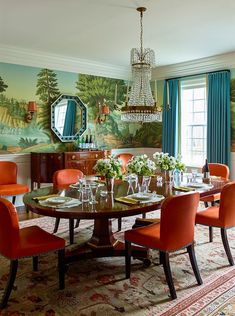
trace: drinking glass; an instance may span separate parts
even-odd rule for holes
[[[157,175],[157,185],[158,187],[162,186],[163,178],[161,175]]]
[[[197,169],[191,169],[192,177],[192,182],[195,183],[196,181],[197,173]]]
[[[131,174],[127,176],[128,186],[127,195],[130,194],[134,194],[134,186],[136,182],[136,175],[133,175]]]
[[[88,203],[90,200],[91,195],[91,191],[90,187],[85,185],[85,186],[82,187],[81,192],[81,199],[82,203]]]
[[[95,204],[97,203],[96,199],[96,195],[99,184],[94,182],[93,181],[90,185],[91,198],[89,203],[91,204]]]
[[[142,185],[143,185],[145,189],[145,193],[149,192],[148,191],[151,180],[151,177],[149,176],[143,176],[143,180]]]

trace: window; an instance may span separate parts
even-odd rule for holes
[[[180,144],[181,150],[182,160],[186,165],[191,166],[203,166],[206,157],[207,137],[207,112],[206,89],[206,78],[204,77],[197,78],[191,79],[182,80],[180,83],[180,103],[181,117]]]

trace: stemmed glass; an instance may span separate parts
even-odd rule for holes
[[[148,193],[149,186],[151,181],[151,176],[143,176],[143,180],[142,184],[144,188],[144,193]]]
[[[136,175],[131,174],[127,176],[128,186],[128,188],[127,195],[132,194],[134,194],[134,185],[136,182]]]
[[[97,191],[99,184],[95,182],[94,182],[90,183],[91,198],[89,203],[92,204],[97,204],[98,202],[96,201],[96,197]]]

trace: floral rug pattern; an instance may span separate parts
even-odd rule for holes
[[[0,315],[15,316],[43,315],[48,316],[119,316],[123,315],[144,316],[171,316],[175,315],[186,316],[194,315],[207,316],[235,315],[235,268],[229,265],[222,244],[219,230],[214,228],[214,239],[213,243],[208,243],[208,228],[198,225],[195,229],[195,247],[196,255],[203,282],[201,286],[197,285],[187,254],[183,251],[177,253],[173,253],[170,257],[171,266],[178,299],[172,301],[169,297],[169,292],[162,266],[158,265],[158,252],[152,251],[152,263],[150,267],[144,268],[143,263],[137,260],[132,260],[132,268],[130,280],[125,279],[125,271],[124,258],[120,257],[89,259],[70,264],[66,276],[66,285],[65,290],[58,290],[57,255],[52,253],[39,258],[39,271],[32,272],[32,261],[29,257],[20,260],[15,284],[7,308],[0,312]],[[87,239],[92,234],[92,221],[81,221],[80,227],[76,229],[75,241],[79,243]],[[43,217],[19,223],[23,226],[37,225],[52,233],[54,225],[54,219]],[[0,296],[5,286],[10,263],[4,257],[0,257]],[[61,220],[58,235],[68,239],[68,220]],[[235,255],[235,230],[228,230],[228,237],[232,253]],[[131,227],[134,222],[134,217],[122,219],[123,230]],[[123,239],[123,232],[118,232],[115,236],[119,239]],[[113,231],[117,230],[117,220],[113,220]]]

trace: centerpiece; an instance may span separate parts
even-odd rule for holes
[[[120,159],[113,156],[109,156],[108,158],[100,159],[96,162],[96,164],[93,169],[101,176],[104,176],[106,180],[107,191],[111,193],[113,193],[114,179],[117,178],[122,178],[122,163]]]
[[[127,173],[133,173],[137,175],[138,177],[138,181],[140,185],[142,184],[143,176],[149,176],[153,175],[156,169],[156,166],[154,161],[149,158],[148,157],[146,154],[141,155],[133,156],[129,161],[126,167]]]
[[[186,167],[184,166],[186,165],[181,162],[180,156],[179,155],[176,159],[174,156],[170,156],[169,153],[157,152],[156,151],[153,155],[153,157],[155,160],[156,165],[164,174],[165,182],[169,183],[172,181],[173,171],[176,170],[179,172],[181,172],[185,171]]]

